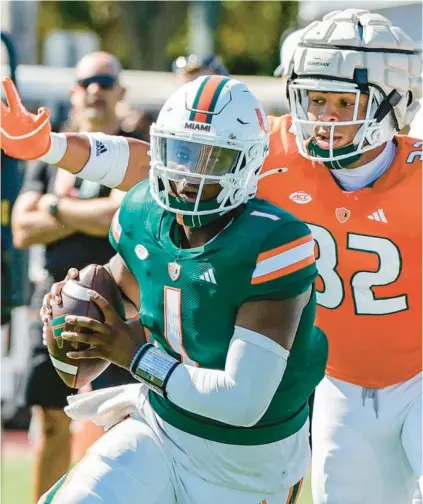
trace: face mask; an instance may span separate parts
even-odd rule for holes
[[[228,211],[223,211],[219,213],[196,215],[191,215],[179,214],[176,210],[187,211],[193,211],[196,204],[188,202],[169,194],[169,202],[172,209],[175,210],[183,224],[188,227],[198,228],[202,227],[219,218]],[[216,198],[215,199],[198,203],[198,212],[214,210],[218,208],[219,204]]]
[[[308,145],[308,149],[311,155],[317,157],[322,158],[322,162],[327,168],[332,169],[339,169],[346,168],[360,159],[363,153],[356,154],[344,159],[324,162],[324,159],[329,157],[329,151],[324,149],[320,148],[315,141],[311,140]],[[338,148],[333,149],[334,156],[339,156],[355,152],[356,148],[355,144],[351,144],[346,146]]]

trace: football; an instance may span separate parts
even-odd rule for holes
[[[66,356],[67,352],[87,348],[87,344],[64,341],[61,337],[62,332],[66,330],[72,331],[72,326],[65,322],[65,316],[70,315],[86,316],[104,322],[103,314],[96,304],[90,300],[87,290],[91,289],[99,293],[116,309],[121,317],[125,317],[124,303],[117,285],[112,277],[103,266],[93,264],[86,267],[79,272],[79,278],[75,280],[68,280],[63,287],[61,295],[62,299],[62,305],[52,304],[52,317],[46,329],[46,341],[50,357],[57,372],[65,383],[70,387],[77,389],[89,383],[103,372],[110,363],[102,359],[72,359]]]

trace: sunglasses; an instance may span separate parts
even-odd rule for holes
[[[117,77],[112,76],[108,75],[99,74],[93,76],[78,80],[77,79],[77,84],[86,90],[92,83],[98,84],[101,89],[106,90],[112,89],[116,85],[117,81]]]

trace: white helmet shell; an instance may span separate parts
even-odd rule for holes
[[[188,215],[221,214],[238,206],[255,196],[259,174],[269,149],[269,130],[266,115],[261,105],[244,83],[225,76],[212,75],[200,77],[184,85],[174,92],[162,107],[156,122],[151,128],[151,165],[150,176],[151,192],[156,201],[163,207],[172,212]],[[186,179],[189,184],[199,185],[197,201],[191,210],[173,209],[168,198],[171,181]],[[204,184],[219,183],[223,188],[218,197],[218,206],[212,209],[201,210],[201,197]]]

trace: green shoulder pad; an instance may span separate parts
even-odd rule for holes
[[[314,241],[309,228],[302,222],[294,218],[282,219],[262,243],[251,278],[251,294],[249,300],[281,299],[294,297],[306,291],[317,277],[317,271],[314,253]]]

